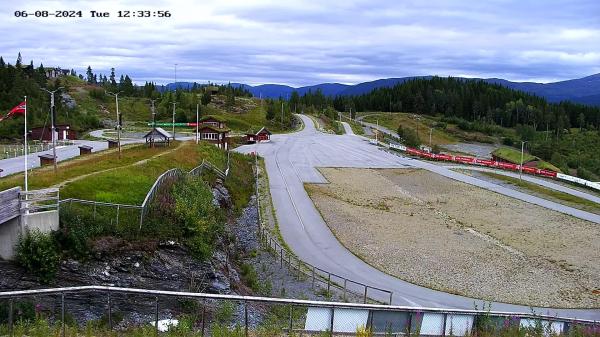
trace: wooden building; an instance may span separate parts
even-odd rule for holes
[[[107,140],[108,144],[108,147],[109,149],[114,148],[118,148],[119,142],[116,140],[109,139]]]
[[[251,130],[246,133],[246,143],[250,144],[264,142],[269,142],[270,140],[271,133],[267,128],[263,127],[255,130]]]
[[[45,167],[43,166],[53,165],[55,160],[55,157],[51,154],[44,154],[38,156],[40,159],[40,166]]]
[[[208,142],[214,144],[221,149],[227,150],[229,147],[229,132],[231,131],[226,125],[224,120],[216,116],[206,116],[199,121],[198,131],[200,140]]]
[[[77,133],[69,127],[71,126],[67,124],[60,125],[55,125],[55,140],[73,140],[77,139]],[[52,141],[52,135],[51,126],[42,127],[32,128],[30,132],[30,136],[32,140],[48,141],[48,142]]]
[[[169,146],[172,135],[163,129],[159,127],[155,127],[147,133],[144,137],[149,147],[155,147],[156,145],[165,146]]]

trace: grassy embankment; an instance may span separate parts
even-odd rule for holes
[[[506,161],[516,164],[521,164],[521,152],[515,149],[504,147],[494,150],[493,154],[498,157]],[[538,160],[537,168],[550,170],[558,172],[562,171],[555,166],[532,155],[524,152],[523,157],[523,163],[528,163],[528,162]]]
[[[432,145],[442,145],[455,143],[459,140],[444,128],[441,125],[435,126],[440,122],[434,118],[422,116],[415,117],[413,114],[401,113],[373,113],[366,116],[363,121],[375,124],[378,121],[381,126],[385,127],[394,132],[395,132],[401,124],[403,128],[418,130],[418,135],[421,143],[429,145],[429,133],[431,128],[433,127],[432,138]]]
[[[576,208],[595,213],[600,215],[600,205],[590,200],[585,199],[566,193],[546,188],[537,184],[531,183],[520,179],[499,174],[491,172],[480,172],[483,174],[492,178],[509,183],[510,184],[531,192],[541,197],[567,205]]]

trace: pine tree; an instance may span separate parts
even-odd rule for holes
[[[87,69],[86,73],[87,77],[87,82],[91,84],[94,82],[94,74],[93,74],[91,66],[88,66]]]

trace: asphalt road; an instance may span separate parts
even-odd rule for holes
[[[370,266],[355,256],[339,243],[322,218],[304,189],[303,183],[326,183],[325,178],[314,168],[324,167],[400,168],[405,167],[419,167],[448,177],[569,214],[585,218],[592,217],[595,222],[600,223],[600,216],[581,211],[458,173],[444,167],[400,156],[383,151],[371,144],[363,137],[350,134],[342,135],[331,135],[318,132],[309,117],[301,116],[306,128],[297,133],[282,135],[273,135],[269,143],[242,146],[236,150],[244,153],[257,152],[264,157],[269,179],[271,193],[282,236],[291,249],[303,260],[325,270],[368,285],[393,291],[393,303],[399,305],[430,307],[473,309],[476,303],[479,308],[483,307],[483,301],[433,290],[409,283],[386,274]],[[549,308],[532,308],[538,313],[585,319],[600,319],[600,310],[553,309]],[[500,303],[492,303],[492,311],[532,312],[530,307]],[[372,297],[387,301],[388,295],[374,291],[368,294]],[[364,289],[350,284],[350,288],[359,292]]]

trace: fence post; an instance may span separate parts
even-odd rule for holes
[[[96,213],[97,203],[98,202],[94,201],[93,213],[93,217],[94,221],[96,217]]]
[[[412,333],[412,312],[409,312],[408,315],[408,321],[407,330],[407,334],[409,337]]]
[[[331,307],[331,312],[330,329],[330,336],[333,336],[334,328],[334,315],[335,311],[334,307]]]
[[[393,292],[390,292],[389,303],[389,305],[392,305]]]
[[[448,315],[449,314],[445,313],[443,315],[443,324],[442,333],[442,337],[446,336],[447,317]]]
[[[292,336],[293,328],[293,305],[290,305],[289,318],[289,326],[288,335],[291,336]]]
[[[159,307],[158,296],[155,296],[155,334],[158,335],[158,330],[159,312]]]
[[[331,274],[329,273],[328,272],[327,288],[327,296],[330,296],[330,292],[331,278]]]
[[[344,283],[343,287],[344,285],[343,294],[343,300],[346,301],[347,299],[347,279],[344,278]]]
[[[108,296],[108,317],[109,327],[109,331],[112,331],[112,311],[111,294],[109,289],[107,294]]]
[[[244,302],[244,313],[245,331],[245,337],[248,337],[248,313],[247,302]]]
[[[61,294],[61,323],[62,331],[61,333],[63,337],[65,336],[65,331],[66,327],[65,322],[65,296],[64,292],[62,293]]]
[[[13,307],[14,299],[11,297],[9,300],[9,314],[8,312],[9,335],[12,337],[13,335]]]
[[[283,268],[283,248],[280,248],[280,267]]]
[[[365,285],[364,288],[364,294],[363,303],[367,303],[367,298],[368,286]]]
[[[204,337],[205,335],[205,320],[206,306],[206,302],[207,301],[203,300],[202,311],[202,321],[201,332],[201,336]]]
[[[314,289],[315,285],[315,268],[316,267],[312,266],[312,289]]]
[[[116,220],[116,225],[119,226],[119,219],[120,205],[117,205]]]

